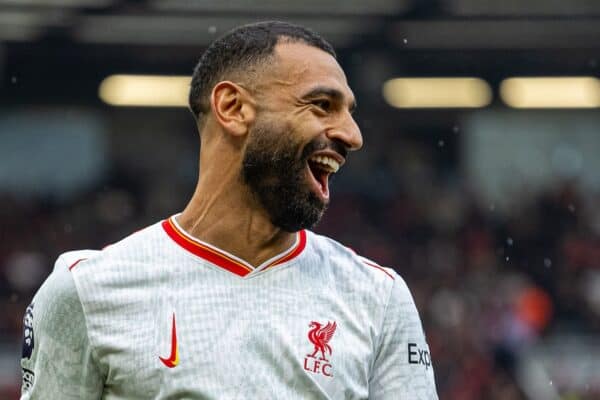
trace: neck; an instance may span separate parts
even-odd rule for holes
[[[186,232],[196,238],[228,252],[244,260],[253,266],[257,266],[292,246],[295,239],[295,234],[283,231],[272,224],[268,215],[249,190],[241,181],[236,168],[221,168],[213,173],[201,176],[193,196],[181,215],[177,217],[177,221]]]

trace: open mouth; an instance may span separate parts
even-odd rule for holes
[[[324,200],[329,200],[329,192],[328,181],[330,175],[337,172],[340,167],[340,163],[331,157],[320,155],[310,156],[307,162],[309,172],[313,185],[320,196]]]

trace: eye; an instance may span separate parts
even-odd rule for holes
[[[329,111],[331,108],[331,101],[327,99],[319,99],[313,101],[312,104],[315,105],[321,109],[325,111]]]

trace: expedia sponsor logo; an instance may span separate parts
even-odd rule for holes
[[[415,343],[408,343],[408,362],[411,364],[419,364],[423,365],[428,369],[431,365],[431,359],[430,355],[429,350],[425,348],[421,348]]]
[[[32,303],[27,307],[23,321],[23,337],[22,354],[22,358],[30,359],[31,357],[34,346],[33,318],[33,312],[34,304]]]
[[[22,374],[23,378],[22,387],[23,391],[27,391],[30,390],[34,383],[34,379],[35,377],[34,372],[28,369],[24,368],[22,368]]]

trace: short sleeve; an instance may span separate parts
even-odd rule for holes
[[[59,258],[53,271],[35,295],[31,304],[27,307],[23,321],[24,329],[23,349],[21,363],[23,376],[21,399],[98,399],[102,397],[103,376],[94,359],[90,345],[83,311],[71,273],[65,262]]]
[[[369,384],[369,400],[401,400],[405,399],[416,400],[438,400],[431,357],[417,309],[409,290],[402,278],[395,273],[395,278],[386,310],[381,333],[379,347],[377,351]]]

